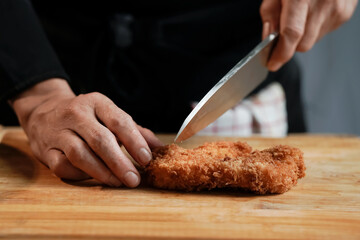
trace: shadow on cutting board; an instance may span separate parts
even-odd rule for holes
[[[153,193],[168,195],[194,196],[201,197],[201,196],[222,197],[226,196],[235,197],[240,197],[238,198],[244,197],[248,198],[257,197],[255,198],[264,197],[268,197],[274,195],[274,196],[280,194],[269,194],[261,195],[251,192],[238,188],[225,188],[190,192],[183,191],[177,190],[172,190],[160,189],[152,187],[143,180],[138,187],[133,189],[132,188],[128,188],[124,186],[118,188],[110,187],[99,182],[93,179],[84,180],[80,181],[67,180],[63,179],[62,181],[70,185],[78,187],[97,187],[107,191],[117,191],[121,192],[136,191],[144,193],[150,193],[155,194]]]
[[[15,127],[13,128],[7,128],[1,129],[0,125],[0,180],[3,184],[7,185],[12,188],[23,188],[28,185],[34,182],[38,175],[38,170],[39,164],[33,156],[29,145],[26,136],[21,129]]]
[[[22,187],[33,182],[36,178],[38,169],[37,168],[37,164],[35,164],[33,159],[24,153],[10,146],[5,145],[0,143],[0,179],[6,179],[6,183],[0,180],[3,184],[10,184],[13,186],[18,185]]]

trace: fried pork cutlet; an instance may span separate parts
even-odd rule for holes
[[[154,160],[146,167],[145,171],[148,182],[155,187],[166,189],[173,189],[189,191],[218,188],[230,187],[246,189],[260,194],[273,193],[284,193],[297,184],[297,180],[305,176],[305,168],[302,151],[298,148],[282,145],[260,151],[252,149],[247,143],[241,142],[215,142],[208,143],[193,149],[185,149],[173,144],[157,148],[153,152]]]

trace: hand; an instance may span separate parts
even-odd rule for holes
[[[149,147],[154,147],[162,144],[150,130],[138,126],[129,115],[117,107],[110,99],[99,93],[92,93],[84,95],[75,96],[65,80],[57,79],[51,79],[38,84],[21,94],[10,102],[18,116],[19,120],[29,139],[31,148],[35,155],[55,173],[60,178],[80,180],[91,177],[105,184],[112,186],[119,186],[123,183],[131,188],[138,185],[140,181],[140,175],[132,163],[120,148],[120,143],[124,146],[131,156],[142,166],[146,165],[153,158]]]
[[[260,12],[263,24],[263,39],[274,31],[279,31],[280,35],[279,41],[275,47],[271,57],[268,62],[268,67],[270,71],[276,71],[285,63],[290,60],[296,51],[304,52],[310,50],[314,44],[326,34],[335,29],[345,22],[350,19],[357,5],[357,0],[263,0],[262,4],[260,8]]]

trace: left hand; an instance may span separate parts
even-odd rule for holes
[[[291,59],[295,51],[304,52],[310,50],[316,42],[326,34],[335,29],[345,22],[350,19],[357,5],[357,0],[263,0],[260,8],[260,12],[263,24],[263,39],[274,31],[279,31],[280,37],[268,62],[268,69],[271,71],[276,71],[284,64]]]

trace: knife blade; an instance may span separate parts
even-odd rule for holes
[[[201,100],[187,117],[183,123],[174,141],[175,142],[180,142],[189,138],[210,124],[245,97],[261,83],[267,77],[268,71],[266,64],[272,51],[274,44],[278,37],[278,33],[274,32],[257,45],[252,51],[235,65]]]

